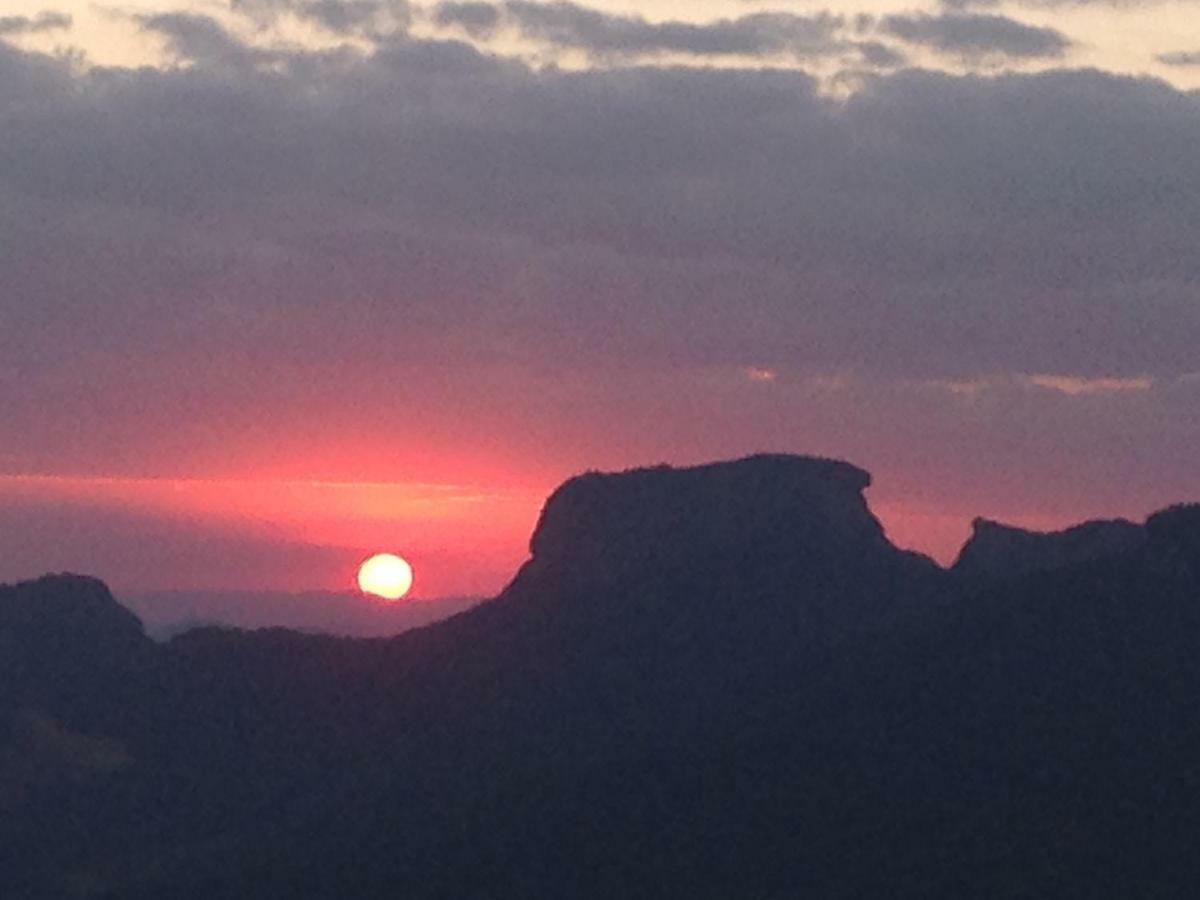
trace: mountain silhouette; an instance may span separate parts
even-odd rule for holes
[[[5,848],[6,897],[220,898],[563,897],[1180,897],[1199,887],[1200,723],[1192,713],[1200,684],[1200,506],[1177,506],[1136,523],[1093,523],[1050,536],[981,523],[952,571],[891,545],[863,498],[869,475],[844,462],[773,455],[683,469],[663,467],[575,477],[550,496],[532,537],[530,558],[498,597],[440,623],[388,639],[351,639],[287,632],[201,628],[156,645],[94,580],[55,576],[1,591],[0,847]]]
[[[1016,577],[1032,572],[1060,569],[1135,550],[1146,541],[1146,533],[1143,527],[1125,520],[1091,521],[1058,532],[1048,533],[1033,532],[978,517],[973,523],[971,537],[961,551],[953,567],[954,572],[971,577]]]
[[[12,711],[21,705],[49,709],[81,723],[99,722],[104,710],[126,694],[153,665],[154,649],[137,617],[119,604],[100,580],[74,575],[48,576],[13,586],[0,586],[0,710]]]

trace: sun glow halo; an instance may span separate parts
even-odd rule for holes
[[[411,589],[413,581],[413,572],[409,563],[400,557],[392,554],[383,553],[373,556],[361,564],[358,573],[358,585],[364,593],[392,601],[402,599]]]

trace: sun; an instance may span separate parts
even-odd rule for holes
[[[413,583],[413,570],[409,563],[400,557],[392,554],[384,553],[373,556],[362,563],[358,571],[358,585],[363,592],[388,600],[399,600],[409,592]]]

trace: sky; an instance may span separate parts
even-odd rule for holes
[[[102,576],[119,591],[344,591],[359,559],[385,549],[413,560],[418,598],[485,595],[501,588],[524,558],[541,503],[555,485],[576,472],[784,451],[843,457],[873,472],[869,500],[895,540],[950,562],[976,515],[1042,528],[1116,515],[1137,517],[1200,492],[1200,4],[1195,0],[866,0],[833,6],[812,0],[406,2],[395,0],[0,1],[0,581],[68,569]]]

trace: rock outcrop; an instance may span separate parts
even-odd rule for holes
[[[1146,521],[1146,529],[1149,534],[1154,550],[1178,560],[1200,571],[1200,503],[1175,505],[1154,514]]]
[[[666,628],[704,630],[708,618],[750,616],[747,607],[771,610],[758,621],[811,637],[873,628],[910,608],[924,606],[945,574],[930,559],[893,546],[863,497],[870,474],[845,462],[798,456],[762,455],[690,468],[652,467],[612,474],[588,473],[565,482],[547,501],[531,541],[531,557],[499,600],[551,609],[597,606]],[[681,624],[684,619],[699,620],[695,626]]]
[[[115,599],[106,584],[97,578],[70,574],[50,575],[13,585],[0,585],[0,626],[6,634],[18,633],[29,639],[54,635],[64,640],[83,639],[90,643],[124,644],[141,642],[145,637],[141,621]]]
[[[0,712],[23,708],[40,709],[77,727],[99,721],[103,711],[118,706],[122,698],[135,698],[156,658],[156,647],[144,632],[139,618],[118,603],[105,584],[98,579],[74,575],[49,575],[38,579],[0,588]]]
[[[1108,520],[1087,522],[1058,532],[1035,532],[980,518],[974,521],[972,535],[960,553],[953,567],[955,574],[971,578],[1004,579],[1060,569],[1135,550],[1145,544],[1147,537],[1144,527],[1125,520]]]
[[[584,563],[599,559],[614,561],[642,546],[660,551],[678,549],[709,551],[751,540],[794,539],[819,529],[828,542],[880,544],[884,540],[882,526],[868,510],[862,493],[870,484],[870,474],[845,462],[803,457],[762,455],[729,462],[686,468],[659,466],[613,474],[591,473],[572,478],[550,495],[530,543],[533,556],[542,561]]]

